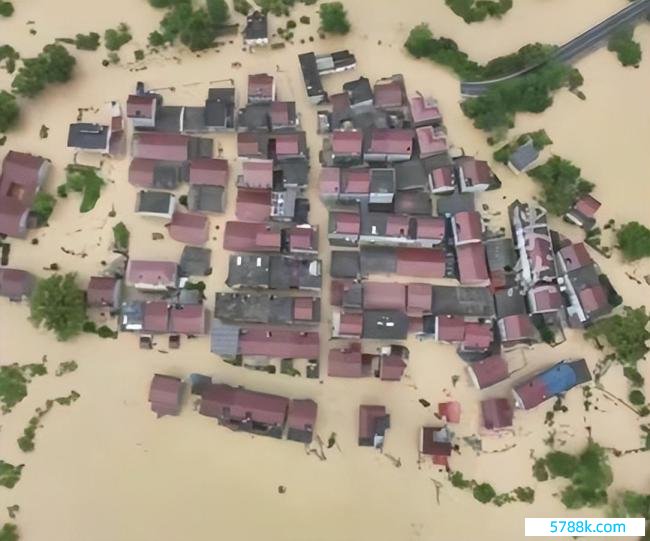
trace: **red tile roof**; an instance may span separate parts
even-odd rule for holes
[[[307,399],[295,399],[290,401],[287,418],[287,426],[288,428],[302,431],[307,430],[313,431],[316,423],[317,413],[317,404],[313,400]]]
[[[170,332],[174,333],[183,334],[196,335],[205,334],[206,330],[206,313],[202,304],[186,304],[184,305],[173,305],[170,310]]]
[[[485,323],[469,322],[465,324],[465,333],[463,341],[463,347],[467,349],[480,350],[485,350],[489,348],[494,339],[493,331],[491,323]]]
[[[273,184],[273,160],[255,160],[253,161],[247,161],[243,163],[242,184],[250,188],[272,188]]]
[[[443,240],[445,236],[446,226],[446,220],[441,217],[418,217],[415,218],[417,225],[417,238],[420,239]]]
[[[412,153],[413,139],[414,134],[412,130],[404,129],[374,129],[372,133],[370,145],[368,152],[372,153],[404,155]]]
[[[387,414],[385,406],[371,405],[361,405],[359,409],[359,439],[366,439],[373,438],[376,428],[376,422]]]
[[[360,215],[352,212],[334,212],[332,215],[335,225],[335,232],[341,234],[349,234],[358,235],[360,232],[361,223],[360,222]]]
[[[261,100],[259,99],[270,101],[273,99],[274,80],[273,77],[267,74],[252,74],[248,76],[248,98],[250,102],[256,99]]]
[[[338,194],[340,190],[341,174],[341,169],[336,167],[322,167],[319,178],[319,191],[321,195],[327,195]]]
[[[559,310],[563,304],[561,293],[556,285],[540,285],[531,289],[529,294],[531,294],[534,300],[534,312],[543,312]]]
[[[226,225],[224,233],[223,242],[224,249],[234,251],[274,251],[279,252],[281,247],[281,235],[279,230],[272,230],[269,224],[248,222],[228,221]]]
[[[458,342],[462,341],[465,335],[465,322],[463,317],[453,316],[437,316],[437,338],[439,341],[450,342]]]
[[[410,98],[410,107],[411,113],[414,123],[437,122],[441,120],[442,116],[436,101],[432,99],[425,98],[420,95]]]
[[[588,315],[598,310],[608,306],[608,302],[607,295],[602,285],[597,285],[581,289],[578,293],[580,303],[585,313]]]
[[[491,184],[493,180],[493,174],[486,161],[478,160],[470,156],[464,156],[456,161],[460,165],[467,183],[468,182],[472,186],[483,184]]]
[[[601,203],[592,196],[587,194],[576,202],[573,208],[577,210],[587,217],[593,218],[601,206]]]
[[[201,158],[190,160],[189,177],[189,184],[209,185],[225,187],[227,185],[229,172],[228,161],[224,159]]]
[[[396,271],[398,275],[426,278],[443,278],[445,275],[446,264],[444,251],[436,249],[420,248],[396,248],[397,264]]]
[[[482,360],[470,363],[468,369],[473,377],[474,382],[479,389],[487,388],[508,378],[509,375],[507,361],[500,355],[493,355]]]
[[[271,190],[267,190],[239,188],[237,192],[236,209],[236,216],[240,221],[265,222],[269,220],[271,211]]]
[[[135,186],[145,188],[151,188],[154,184],[154,169],[159,160],[143,158],[134,158],[129,164],[128,179],[129,183]]]
[[[380,82],[374,85],[373,93],[374,95],[374,105],[377,107],[398,107],[402,105],[404,97],[403,96],[402,87],[398,81],[390,81],[388,82]]]
[[[348,169],[344,170],[344,176],[341,191],[348,194],[352,193],[355,194],[368,194],[370,191],[370,170],[367,168],[356,168],[352,169]]]
[[[362,377],[363,375],[361,344],[357,343],[352,343],[346,347],[340,348],[330,349],[328,356],[328,376],[333,377]]]
[[[86,299],[88,306],[95,307],[99,307],[104,306],[113,307],[115,300],[115,290],[118,283],[117,279],[113,277],[93,276],[90,279],[86,294]]]
[[[171,237],[176,240],[187,244],[198,245],[204,244],[209,239],[209,220],[205,215],[198,214],[174,212],[171,222],[167,226]]]
[[[400,381],[406,368],[406,364],[401,356],[392,354],[381,358],[380,371],[380,379],[383,381]]]
[[[448,148],[447,138],[443,132],[435,130],[432,126],[424,126],[416,129],[416,135],[421,157],[425,157],[446,152]]]
[[[447,402],[442,402],[438,404],[438,414],[449,423],[459,423],[461,418],[461,404],[456,401],[449,401]]]
[[[575,270],[583,267],[592,264],[593,260],[588,252],[585,244],[581,242],[582,243],[572,244],[561,249],[558,252],[563,261],[567,271]]]
[[[474,243],[465,245],[458,246],[456,250],[457,254],[460,283],[464,285],[478,285],[489,282],[489,275],[487,269],[485,250],[482,243]]]
[[[200,413],[207,416],[216,417],[239,422],[246,420],[263,424],[283,426],[285,421],[289,400],[284,397],[252,391],[242,388],[236,388],[223,384],[212,384],[203,391],[201,400]]]
[[[500,338],[505,342],[530,339],[535,336],[535,329],[528,314],[517,314],[504,317],[500,320],[502,324],[505,335]]]
[[[294,102],[272,101],[270,107],[270,116],[272,126],[287,126],[295,124],[295,117],[291,115],[292,104],[295,108]]]
[[[257,134],[253,132],[241,132],[237,134],[237,152],[239,157],[263,157],[261,152]]]
[[[317,251],[318,247],[318,231],[315,227],[301,225],[293,227],[289,230],[288,236],[289,240],[289,249],[291,252],[304,251]]]
[[[338,156],[343,155],[360,156],[362,152],[362,148],[363,136],[362,132],[355,130],[335,130],[332,132],[331,143],[333,153]]]
[[[148,396],[148,400],[151,404],[151,409],[160,416],[167,415],[177,415],[180,411],[183,386],[182,381],[178,378],[169,375],[155,374],[152,379]]]
[[[453,218],[453,224],[458,244],[470,242],[477,242],[481,240],[483,230],[481,217],[480,213],[473,211],[461,211],[463,212],[456,213]]]
[[[386,226],[386,235],[394,237],[404,237],[408,236],[409,232],[409,228],[410,220],[408,216],[398,215],[389,215],[387,219]]]
[[[315,313],[314,313],[317,308],[317,300],[313,297],[295,297],[293,307],[293,318],[297,321],[310,321],[314,320]]]
[[[133,148],[133,158],[144,158],[161,160],[180,161],[186,161],[189,157],[189,145],[190,137],[181,134],[161,133],[137,133],[134,135]]]
[[[505,398],[492,398],[481,401],[481,408],[484,427],[489,430],[496,430],[511,427],[513,423],[513,418],[514,414],[511,402]]]
[[[241,331],[239,342],[240,353],[245,356],[261,356],[273,358],[288,358],[317,359],[319,355],[320,341],[318,332],[309,332],[258,327],[251,327]]]
[[[141,283],[152,285],[165,285],[169,287],[174,287],[176,283],[178,265],[174,262],[130,259],[127,266],[126,275],[126,280],[128,284],[133,285]]]
[[[169,316],[168,303],[165,301],[147,301],[143,307],[143,332],[160,333],[164,333],[168,332],[169,324]]]
[[[16,300],[21,300],[22,297],[30,294],[35,281],[32,275],[26,271],[18,269],[2,268],[0,271],[0,296],[4,296]]]
[[[126,113],[128,118],[141,118],[152,119],[154,114],[154,107],[156,103],[156,95],[129,95],[127,99]]]
[[[414,284],[407,284],[407,314],[410,316],[417,316],[432,312],[431,311],[432,307],[433,291],[431,285],[427,284],[414,283]]]
[[[447,457],[451,455],[452,447],[451,442],[446,441],[447,437],[442,437],[442,431],[445,431],[444,427],[423,427],[421,431],[421,438],[420,453],[427,455],[440,456]],[[439,433],[440,437],[436,437]]]
[[[348,336],[361,337],[363,326],[363,316],[359,313],[344,312],[340,314],[339,336]]]
[[[300,152],[299,135],[296,133],[289,133],[285,134],[276,135],[275,142],[276,155],[280,156],[297,156]]]
[[[451,192],[454,188],[454,182],[453,169],[450,165],[449,167],[443,167],[432,170],[431,176],[433,187],[433,189],[440,189],[449,188]]]
[[[363,285],[363,305],[364,309],[373,310],[398,310],[405,311],[406,307],[406,288],[405,284],[385,282],[365,282]]]

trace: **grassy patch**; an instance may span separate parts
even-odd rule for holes
[[[0,400],[1,408],[3,413],[9,413],[13,407],[27,396],[27,386],[33,377],[45,375],[48,370],[43,362],[21,365],[16,363],[8,365],[0,366]]]
[[[104,180],[97,174],[97,169],[90,167],[70,164],[66,167],[66,178],[65,189],[66,193],[72,191],[83,194],[79,210],[82,213],[88,212],[94,208],[101,193],[101,188],[104,184]]]
[[[34,439],[35,441],[36,432],[43,417],[52,409],[55,404],[62,405],[70,405],[76,401],[80,396],[76,391],[71,391],[69,395],[53,399],[47,400],[43,408],[37,408],[34,415],[29,421],[27,426],[24,430],[22,436],[18,438],[17,442],[20,449],[24,452],[30,452],[34,450],[35,446]]]

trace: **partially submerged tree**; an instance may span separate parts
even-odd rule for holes
[[[625,259],[632,261],[650,256],[650,229],[637,222],[633,221],[625,224],[617,230],[617,234],[618,246],[621,250]]]
[[[89,50],[94,51],[98,49],[100,42],[100,35],[95,32],[91,32],[87,34],[77,34],[75,38],[75,45],[77,49],[82,50]]]
[[[625,365],[636,367],[636,363],[644,357],[649,350],[645,342],[650,339],[650,333],[647,329],[650,318],[643,306],[635,309],[625,306],[622,314],[617,314],[598,321],[588,329],[585,336],[591,338],[604,337],[613,349],[618,360]]]
[[[327,2],[320,5],[319,13],[321,21],[321,29],[326,32],[338,34],[347,34],[350,29],[350,24],[347,18],[346,10],[341,2]]]
[[[445,2],[450,9],[459,16],[467,23],[479,22],[483,21],[488,17],[500,17],[509,11],[513,5],[513,0],[445,0]]]
[[[633,28],[623,28],[614,33],[610,38],[608,44],[608,50],[616,53],[619,61],[624,66],[638,66],[642,57],[641,45],[633,39]]]
[[[19,117],[19,108],[15,96],[9,93],[4,90],[0,90],[0,133],[7,131],[15,125]]]
[[[107,29],[104,34],[104,43],[106,48],[110,51],[116,51],[133,39],[128,26],[124,23],[120,23],[117,29]]]
[[[25,59],[12,83],[12,87],[16,94],[27,97],[33,97],[43,91],[47,84],[67,82],[71,77],[76,61],[63,46],[57,43],[46,45],[37,57]]]
[[[73,272],[65,275],[54,275],[46,279],[39,280],[30,301],[31,314],[30,319],[38,328],[42,323],[46,329],[54,332],[60,341],[65,341],[79,334],[82,330],[83,325],[86,320],[86,312],[85,293],[76,285],[76,276]]]
[[[210,17],[211,22],[215,25],[224,25],[228,21],[229,17],[229,8],[227,3],[223,0],[207,0],[207,10]]]
[[[8,1],[4,0],[0,0],[0,16],[6,17],[10,17],[13,13],[14,11],[14,7],[12,3]]]

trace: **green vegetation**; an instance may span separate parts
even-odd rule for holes
[[[149,45],[156,47],[174,43],[177,38],[192,51],[207,49],[213,46],[219,30],[228,22],[228,7],[223,0],[208,0],[207,9],[201,8],[195,9],[189,0],[171,0],[170,2],[152,3],[156,7],[165,7],[170,8],[161,21],[159,30],[151,33],[149,37]]]
[[[629,394],[628,398],[631,404],[636,406],[640,406],[644,405],[646,401],[645,396],[642,391],[638,389],[633,389]]]
[[[34,97],[44,90],[47,84],[67,82],[71,77],[76,61],[61,44],[47,44],[37,57],[25,59],[12,83],[12,88],[16,94],[26,97]]]
[[[77,34],[74,41],[76,48],[80,50],[86,50],[93,51],[97,50],[100,44],[100,35],[95,32],[91,32],[87,34]]]
[[[15,486],[20,479],[22,470],[24,465],[15,466],[9,463],[0,460],[0,486],[11,489]]]
[[[75,391],[71,391],[69,395],[53,399],[47,400],[45,406],[42,408],[36,408],[35,415],[30,418],[27,426],[24,430],[22,436],[18,438],[17,442],[20,449],[24,452],[30,452],[34,450],[35,446],[34,442],[36,434],[36,431],[42,418],[50,411],[55,404],[64,405],[69,405],[76,401],[81,396]]]
[[[79,210],[82,213],[88,212],[94,208],[101,192],[101,188],[104,184],[104,180],[97,174],[97,169],[87,166],[69,164],[66,169],[66,178],[65,189],[58,194],[65,193],[67,196],[68,190],[84,194],[83,195]]]
[[[19,108],[15,96],[9,93],[4,90],[0,90],[0,133],[6,132],[17,123],[19,116]]]
[[[118,332],[113,330],[109,327],[105,325],[98,327],[96,325],[93,321],[89,320],[84,322],[82,328],[83,332],[94,334],[96,334],[101,338],[109,338],[116,339],[118,336]]]
[[[494,160],[507,165],[513,152],[517,151],[517,148],[525,144],[530,140],[532,140],[533,145],[539,152],[547,146],[552,144],[553,142],[544,129],[533,132],[530,132],[523,134],[517,138],[502,147],[493,153]]]
[[[113,232],[115,249],[119,251],[128,251],[129,244],[130,234],[128,230],[123,222],[120,222],[113,227]]]
[[[129,27],[124,23],[120,23],[116,29],[107,29],[104,34],[104,43],[106,48],[110,51],[117,51],[125,44],[132,40],[132,36],[130,33]]]
[[[537,480],[545,480],[539,474],[542,468],[547,469],[546,478],[549,472],[552,477],[562,477],[569,480],[570,484],[561,491],[561,500],[567,509],[576,509],[584,507],[597,507],[607,503],[607,489],[613,481],[612,473],[605,450],[595,442],[590,441],[584,451],[576,456],[558,451],[549,452],[544,459],[538,459],[534,466],[534,472]]]
[[[15,363],[8,365],[0,366],[0,399],[1,409],[4,414],[9,413],[13,407],[27,396],[27,386],[33,377],[45,375],[48,370],[43,362],[23,365]]]
[[[533,489],[529,487],[518,487],[507,493],[497,494],[493,487],[487,483],[479,483],[474,480],[466,480],[461,472],[456,471],[450,474],[449,478],[452,485],[457,488],[465,490],[471,490],[473,495],[476,500],[482,503],[492,503],[499,507],[507,503],[518,501],[526,503],[533,503],[535,493]]]
[[[616,501],[612,503],[608,515],[609,517],[623,518],[628,517],[632,518],[637,517],[642,517],[650,521],[650,494],[642,494],[626,490],[623,494],[619,495]]]
[[[11,2],[4,0],[0,0],[0,16],[7,17],[11,16],[13,14],[14,10],[13,4]]]
[[[34,325],[38,327],[43,324],[46,329],[54,332],[58,340],[65,341],[79,334],[86,319],[86,306],[84,292],[76,285],[76,274],[70,273],[64,275],[56,274],[46,279],[39,280],[31,299],[31,314],[30,319]]]
[[[509,11],[513,5],[513,0],[444,0],[448,7],[457,15],[463,18],[466,23],[480,22],[485,20],[488,17],[500,17]]]
[[[548,471],[546,467],[546,462],[544,458],[536,459],[533,465],[533,475],[536,480],[541,481],[545,481],[549,479],[549,475]]]
[[[350,24],[347,18],[347,13],[342,3],[340,2],[327,2],[320,5],[319,13],[321,22],[321,29],[326,32],[343,35],[348,33],[350,29]]]
[[[0,62],[5,62],[4,67],[9,74],[12,74],[15,70],[16,61],[20,58],[20,54],[10,45],[2,45],[0,48]]]
[[[42,191],[38,191],[32,204],[31,212],[36,215],[39,225],[43,225],[47,223],[52,213],[56,203],[56,199],[50,194]]]
[[[144,60],[145,56],[145,52],[141,49],[138,49],[134,51],[134,55],[135,61],[140,61]]]
[[[78,367],[78,363],[73,360],[68,361],[64,361],[60,363],[56,370],[55,375],[58,377],[76,371]]]
[[[604,337],[614,350],[617,359],[625,366],[630,366],[636,370],[636,363],[643,358],[649,350],[645,343],[650,337],[650,333],[646,328],[650,321],[650,317],[646,312],[645,307],[634,309],[625,306],[622,313],[598,321],[588,329],[585,335],[588,338]],[[640,381],[635,377],[635,381]]]
[[[5,523],[0,530],[0,541],[18,541],[19,537],[18,530],[16,525],[11,523]]]
[[[630,222],[621,226],[616,233],[618,242],[618,246],[622,252],[625,259],[631,261],[637,260],[646,257],[650,256],[650,229],[637,222]]]
[[[248,15],[252,7],[250,3],[246,0],[234,0],[234,10],[239,13],[243,15]]]
[[[553,156],[546,163],[532,169],[528,175],[541,185],[542,191],[542,204],[550,213],[561,216],[568,212],[576,200],[592,191],[594,185],[581,177],[581,170],[569,161],[557,156]]]
[[[641,45],[633,39],[633,28],[624,28],[614,33],[610,38],[608,44],[608,50],[616,53],[618,59],[623,66],[638,66],[642,57]]]

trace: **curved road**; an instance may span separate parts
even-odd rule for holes
[[[568,63],[597,46],[613,32],[624,26],[632,24],[637,18],[650,12],[650,0],[636,0],[624,8],[558,48],[549,59]],[[461,82],[461,94],[465,97],[479,96],[487,91],[491,85],[513,79],[536,69],[545,62],[542,62],[528,67],[506,76],[490,80],[471,82]]]

